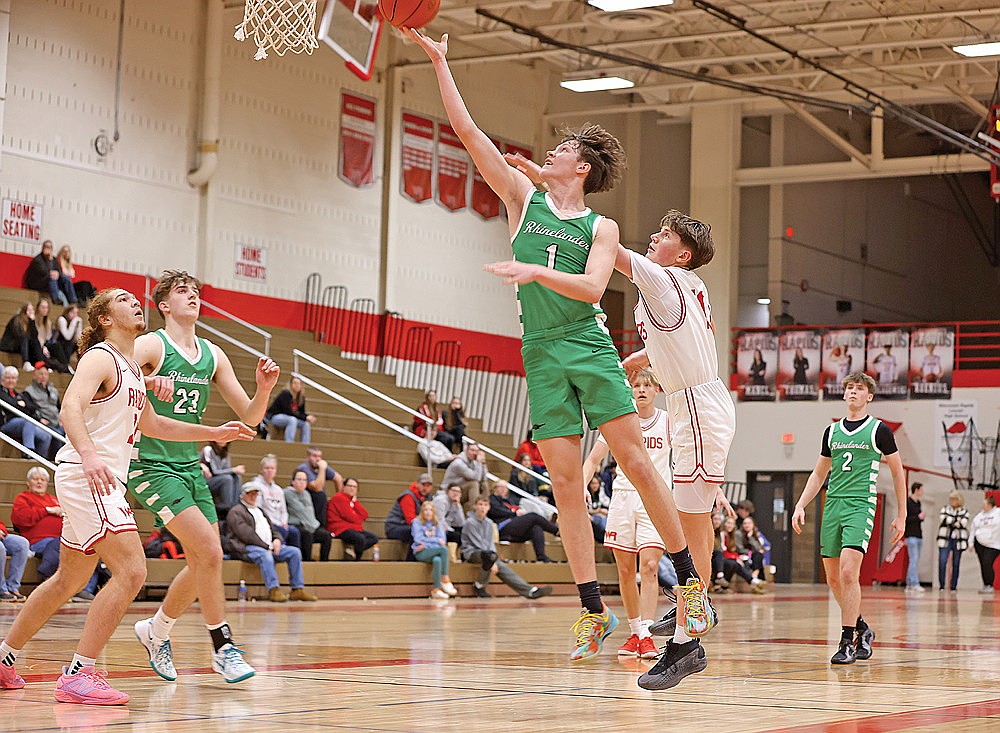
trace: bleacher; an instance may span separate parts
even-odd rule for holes
[[[384,519],[395,499],[424,469],[419,465],[414,443],[314,389],[307,389],[307,407],[318,418],[312,429],[312,443],[324,449],[324,458],[345,477],[354,476],[360,483],[360,499],[371,514],[365,528],[382,536]],[[306,583],[319,597],[418,597],[428,595],[431,589],[429,565],[404,561],[405,549],[399,541],[380,541],[381,562],[353,562],[305,563]],[[292,366],[291,349],[299,348],[406,405],[415,407],[424,397],[420,391],[397,388],[392,376],[369,373],[364,362],[341,358],[339,348],[315,342],[309,333],[272,328],[271,354],[283,369],[277,390],[285,387]],[[306,458],[303,443],[286,443],[281,438],[230,444],[233,465],[245,464],[248,479],[256,473],[261,456],[272,452],[279,458],[277,483],[287,486],[293,469]],[[501,557],[518,563],[515,570],[530,583],[554,585],[557,593],[576,593],[568,563],[535,564],[531,545],[500,545]],[[20,459],[10,446],[0,447],[0,519],[10,527],[10,513],[14,497],[25,489],[25,475],[32,462]],[[361,389],[302,363],[300,372],[368,409],[408,428],[409,416],[400,411],[388,412],[386,404]],[[254,565],[230,559],[223,570],[228,596],[234,599],[240,580],[245,579],[252,595],[264,595],[259,572]],[[178,560],[148,560],[147,593],[161,592],[180,568]],[[237,348],[222,344],[247,392],[253,394],[256,357]],[[27,300],[38,297],[29,291],[0,287],[0,317],[9,318]],[[480,421],[469,419],[469,435],[510,456],[512,436],[482,432]],[[204,416],[206,423],[217,424],[232,419],[232,412],[215,391]],[[463,595],[468,595],[478,567],[458,562],[450,574]],[[617,576],[609,552],[598,546],[598,576],[602,583],[616,583]],[[205,318],[206,322],[238,339],[247,340],[248,332],[233,321]],[[153,514],[135,505],[141,534],[144,539],[153,527]],[[566,556],[558,538],[547,537],[547,555],[562,562]],[[489,469],[503,478],[510,472],[507,465],[491,459]],[[23,579],[27,588],[38,582],[32,559]],[[70,375],[52,374],[52,382],[63,394]],[[344,554],[343,544],[335,539],[331,558],[341,559]],[[17,388],[22,389],[30,382],[31,374],[21,373]],[[499,582],[491,584],[491,592],[502,594],[510,591]],[[149,328],[160,328],[163,320],[151,313]],[[0,353],[0,359],[13,364],[13,355]],[[287,584],[285,567],[279,565],[279,577]],[[441,479],[443,471],[434,471],[435,483]]]

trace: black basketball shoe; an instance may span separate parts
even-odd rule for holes
[[[854,664],[857,658],[853,640],[843,640],[842,638],[837,652],[831,658],[831,664],[838,665]]]
[[[875,633],[869,627],[864,630],[857,633],[855,641],[855,654],[857,659],[864,660],[870,659],[872,655],[872,644],[876,637]]]

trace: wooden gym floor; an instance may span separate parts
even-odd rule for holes
[[[23,691],[0,691],[0,731],[157,731],[211,733],[218,731],[415,731],[433,733],[484,731],[600,731],[604,733],[685,730],[816,732],[831,733],[1000,731],[1000,600],[971,593],[906,595],[898,589],[865,590],[865,616],[878,635],[873,660],[835,669],[828,664],[840,620],[823,587],[784,586],[764,596],[719,596],[720,625],[706,641],[710,667],[672,690],[652,694],[636,687],[635,677],[652,662],[618,661],[615,652],[626,636],[624,623],[609,639],[604,653],[591,663],[568,664],[569,628],[577,613],[575,600],[554,597],[538,602],[509,599],[330,601],[278,605],[262,602],[231,606],[230,621],[259,674],[247,682],[227,686],[209,667],[208,638],[197,614],[185,615],[172,634],[179,681],[170,684],[153,675],[130,626],[156,606],[137,603],[120,626],[99,663],[132,699],[127,708],[96,708],[53,703],[52,692],[59,666],[69,660],[87,608],[68,604],[24,651],[18,668],[29,684]],[[0,607],[0,630],[6,627],[16,607]],[[622,616],[618,598],[609,598],[612,607]]]

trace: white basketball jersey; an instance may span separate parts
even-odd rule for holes
[[[669,394],[718,379],[718,357],[707,289],[702,280],[691,271],[677,267],[661,267],[636,252],[631,252],[632,279],[639,291],[639,299],[635,309],[636,328],[645,344],[651,365],[665,393]]]
[[[671,447],[669,435],[669,422],[667,412],[656,407],[654,415],[647,419],[639,419],[645,448],[657,473],[662,476],[669,487],[672,483],[671,456]],[[636,490],[619,466],[612,486],[613,493],[622,490]],[[607,445],[602,435],[598,435],[597,442]]]
[[[92,349],[101,349],[111,354],[117,367],[117,381],[112,391],[103,397],[93,399],[84,410],[84,420],[87,431],[95,447],[98,456],[122,482],[126,483],[133,445],[138,428],[139,417],[146,402],[146,393],[143,380],[137,365],[123,355],[108,342],[99,342]],[[81,463],[82,459],[71,443],[67,441],[55,457],[56,462]]]

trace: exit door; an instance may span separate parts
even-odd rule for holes
[[[783,583],[791,582],[792,557],[791,516],[794,508],[793,489],[793,472],[747,472],[748,496],[755,506],[755,518],[758,528],[771,543],[771,564],[775,566],[775,581]]]

